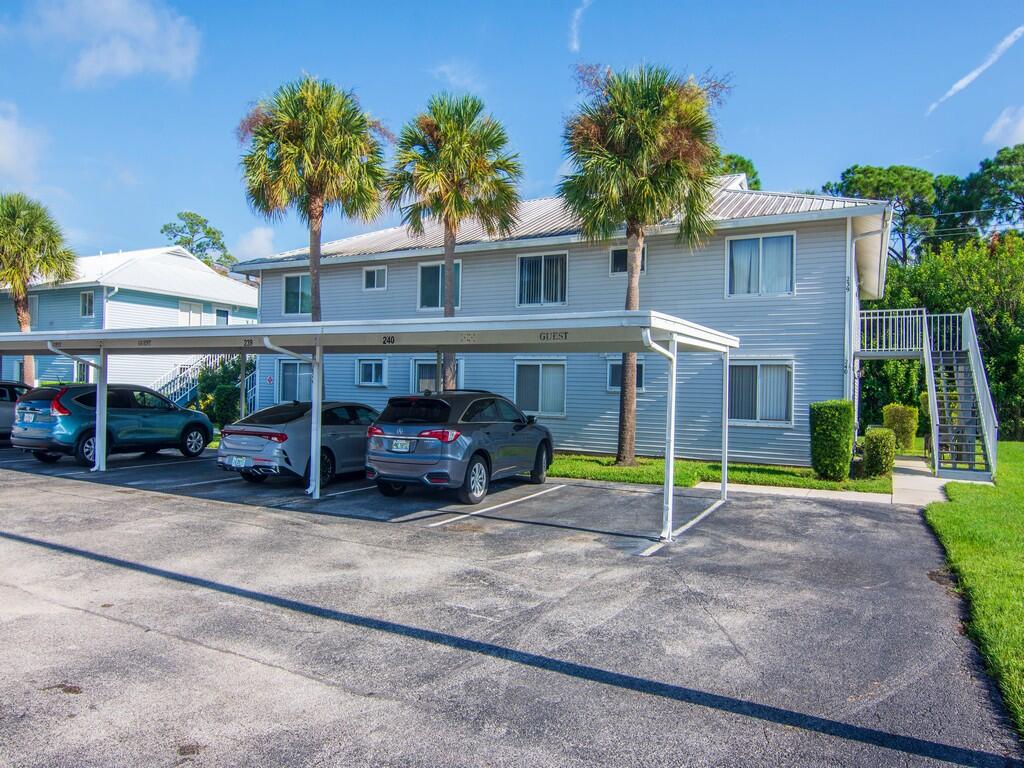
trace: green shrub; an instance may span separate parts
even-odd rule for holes
[[[930,435],[931,426],[930,407],[927,390],[919,393],[919,408],[920,426],[918,431],[918,435],[926,436]]]
[[[874,477],[891,475],[894,466],[896,449],[896,436],[892,429],[877,427],[866,431],[864,442],[864,471],[867,476]]]
[[[853,402],[846,400],[833,400],[810,404],[811,460],[813,468],[819,477],[829,480],[842,480],[848,477],[853,449],[854,411]]]
[[[895,403],[891,403],[883,407],[883,422],[885,427],[893,431],[899,448],[905,450],[911,449],[913,445],[913,438],[917,434],[919,415],[918,408]]]

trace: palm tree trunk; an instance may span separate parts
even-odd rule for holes
[[[619,430],[616,463],[622,465],[635,465],[636,451],[636,372],[637,360],[636,353],[626,351],[622,356],[622,378],[620,391]],[[632,223],[627,223],[627,288],[625,304],[625,310],[636,310],[640,308],[639,285],[644,243],[644,232],[640,226]]]
[[[446,220],[445,224],[444,241],[444,317],[453,317],[455,313],[455,259],[456,227]],[[455,353],[445,352],[443,356],[443,390],[453,390],[457,388],[457,366]]]
[[[321,322],[320,269],[322,230],[322,224],[324,207],[323,200],[314,196],[309,199],[309,265],[311,296],[311,322]]]
[[[20,331],[24,333],[31,331],[31,319],[28,296],[25,294],[14,298],[16,316]],[[32,385],[35,381],[35,372],[34,357],[26,354],[23,358],[23,379],[25,383]]]

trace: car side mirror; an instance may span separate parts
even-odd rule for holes
[[[526,423],[530,425],[536,424],[537,420],[536,416],[532,415],[528,415],[526,418]]]

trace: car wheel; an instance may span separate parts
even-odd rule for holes
[[[489,473],[487,463],[481,455],[477,454],[472,457],[467,467],[464,481],[458,492],[459,500],[466,504],[476,504],[483,500],[487,494],[489,486]]]
[[[336,472],[336,467],[333,455],[330,450],[322,447],[321,452],[320,475],[320,484],[322,488],[327,485],[334,479]],[[303,477],[305,483],[308,485],[310,478],[309,464],[307,467]]]
[[[207,439],[205,432],[199,427],[192,426],[186,428],[181,438],[179,449],[183,456],[189,458],[193,458],[200,455],[206,447]]]
[[[530,482],[534,484],[545,484],[547,477],[547,472],[550,461],[549,448],[547,442],[543,442],[538,446],[533,469],[530,474]]]
[[[381,494],[387,497],[398,497],[405,493],[407,486],[403,484],[382,480],[377,480],[376,483],[378,490]]]
[[[32,451],[33,457],[44,464],[53,464],[60,460],[61,455],[57,453],[51,453],[44,451]]]
[[[96,441],[94,433],[86,433],[81,436],[76,443],[74,454],[75,461],[80,465],[84,467],[92,467],[95,465],[96,451]]]
[[[266,475],[245,471],[240,473],[243,480],[255,484],[260,484],[266,481],[267,477]]]

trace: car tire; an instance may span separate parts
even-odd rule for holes
[[[76,442],[74,452],[74,459],[80,466],[87,467],[93,467],[95,464],[95,433],[89,432],[82,434]],[[109,454],[109,437],[108,439],[108,456]]]
[[[44,451],[32,451],[33,457],[44,464],[53,464],[60,460],[62,454],[56,453],[52,453]]]
[[[333,455],[327,448],[321,448],[321,455],[320,484],[322,488],[332,482],[336,474],[336,467]],[[310,477],[310,468],[308,463],[303,478],[308,487]]]
[[[386,497],[397,497],[403,495],[407,489],[406,485],[383,480],[377,480],[376,485],[379,492]]]
[[[266,481],[267,477],[266,475],[246,471],[242,471],[240,474],[243,480],[253,484],[261,484]]]
[[[463,504],[474,505],[480,503],[486,496],[489,489],[489,471],[487,463],[482,455],[476,454],[470,459],[463,484],[458,490],[458,498]]]
[[[544,484],[547,479],[547,472],[550,461],[550,449],[547,442],[543,442],[538,446],[533,469],[530,474],[530,482],[534,484]]]
[[[193,458],[199,456],[205,448],[208,441],[205,431],[200,427],[194,425],[186,427],[182,434],[180,439],[179,450],[184,457],[188,458]]]

